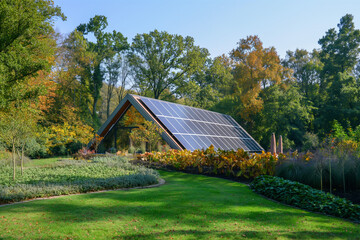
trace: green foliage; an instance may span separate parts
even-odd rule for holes
[[[0,109],[7,109],[10,103],[18,99],[36,98],[39,94],[39,89],[27,89],[21,84],[27,81],[31,77],[36,76],[40,70],[50,70],[51,64],[49,60],[53,57],[55,41],[51,35],[54,33],[52,25],[54,18],[59,17],[65,19],[59,7],[55,6],[52,1],[44,0],[4,0],[0,2]]]
[[[27,168],[23,175],[15,181],[11,181],[11,168],[3,165],[0,169],[0,203],[14,202],[39,197],[45,197],[57,195],[61,195],[75,193],[79,193],[109,189],[127,188],[148,185],[157,183],[158,175],[156,171],[133,165],[123,158],[113,157],[99,157],[90,162],[86,161],[64,160],[54,166],[48,167],[37,167]]]
[[[309,186],[296,182],[285,180],[282,178],[271,176],[259,176],[252,182],[250,186],[254,191],[272,199],[294,206],[312,211],[318,212],[335,216],[351,220],[356,222],[360,222],[360,206],[352,204],[350,201],[340,198],[328,193],[325,193],[319,190],[314,189]]]
[[[149,144],[150,151],[154,150],[158,144],[161,140],[161,135],[163,132],[162,128],[158,127],[157,124],[154,123],[150,121],[145,120],[142,125],[135,129],[131,131],[130,137],[134,143],[137,147],[141,146],[143,142],[145,142]]]
[[[307,132],[306,132],[303,138],[302,147],[302,151],[306,152],[311,150],[315,150],[319,145],[319,139],[317,135],[313,133]]]
[[[221,100],[224,96],[230,92],[232,81],[231,68],[227,64],[224,58],[218,57],[214,59],[209,59],[205,62],[204,66],[197,71],[193,73],[188,83],[184,84],[176,90],[181,95],[185,105],[208,109],[212,107]]]
[[[195,72],[199,70],[205,63],[206,59],[209,54],[207,50],[194,45],[194,39],[191,37],[183,37],[180,35],[170,34],[166,32],[160,32],[155,30],[147,34],[137,34],[134,38],[131,47],[131,51],[128,56],[130,64],[135,74],[135,83],[141,93],[147,93],[152,97],[158,99],[163,92],[167,89],[174,90],[182,86],[185,81]]]
[[[274,133],[278,136],[282,134],[284,142],[284,150],[291,149],[291,145],[301,146],[303,139],[303,135],[306,130],[306,127],[311,120],[311,116],[307,107],[302,104],[303,97],[295,86],[283,87],[278,85],[274,85],[263,90],[261,97],[264,101],[264,107],[262,111],[255,120],[258,125],[252,132],[255,138],[258,139],[263,146],[269,146],[271,134]]]
[[[333,28],[328,30],[323,38],[318,41],[321,46],[321,50],[319,54],[319,58],[323,65],[320,75],[320,83],[318,109],[319,107],[319,115],[315,126],[328,132],[330,130],[332,121],[335,119],[339,121],[343,124],[348,120],[353,125],[358,124],[360,109],[360,104],[358,96],[358,83],[352,75],[358,60],[360,40],[360,30],[356,29],[354,24],[352,15],[348,14],[341,18],[338,27],[338,32]]]
[[[324,65],[322,72],[325,81],[329,80],[328,77],[334,76],[340,73],[350,72],[355,65],[357,61],[359,51],[360,39],[360,30],[356,29],[353,21],[353,17],[351,14],[347,14],[340,19],[340,23],[337,25],[339,29],[337,32],[334,28],[329,29],[326,33],[318,42],[321,46],[320,58]]]
[[[97,42],[92,42],[87,40],[87,51],[93,54],[94,58],[92,62],[84,66],[85,71],[82,77],[86,79],[86,84],[88,88],[89,92],[92,97],[92,103],[91,110],[92,108],[93,127],[97,128],[100,123],[97,113],[97,104],[100,99],[100,91],[103,84],[105,71],[102,67],[102,63],[104,63],[106,59],[111,59],[115,57],[119,52],[126,50],[129,46],[126,39],[121,33],[114,30],[112,33],[105,32],[104,30],[108,25],[107,18],[102,15],[96,15],[88,21],[90,22],[86,24],[80,24],[77,28],[77,30],[85,35],[93,33]]]

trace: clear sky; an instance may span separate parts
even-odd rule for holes
[[[223,54],[228,54],[240,39],[250,35],[258,35],[266,47],[274,46],[281,57],[284,57],[287,50],[294,50],[298,48],[310,50],[314,48],[319,48],[318,41],[329,28],[337,28],[340,18],[348,13],[354,15],[355,28],[360,28],[360,0],[236,0],[118,0],[54,0],[55,4],[61,7],[68,20],[64,22],[58,19],[55,23],[55,29],[59,32],[65,34],[69,33],[81,23],[86,23],[95,15],[105,15],[108,19],[108,26],[107,31],[115,30],[121,32],[131,42],[133,37],[139,33],[147,33],[155,29],[185,36],[191,36],[195,39],[195,43],[201,47],[207,48],[213,57]]]

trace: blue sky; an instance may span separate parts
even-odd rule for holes
[[[336,28],[341,17],[348,13],[354,15],[355,28],[360,28],[360,0],[299,0],[295,1],[291,0],[186,0],[179,1],[172,0],[54,0],[55,4],[61,7],[68,20],[64,22],[57,20],[54,28],[59,32],[65,34],[69,33],[81,23],[85,23],[95,15],[106,15],[109,25],[107,31],[115,30],[121,32],[130,42],[137,33],[147,33],[155,29],[185,36],[193,36],[197,45],[207,48],[213,57],[223,54],[228,54],[240,39],[250,35],[258,35],[264,44],[264,47],[274,46],[281,57],[284,57],[287,50],[294,50],[298,48],[310,50],[320,47],[317,42],[329,28]]]

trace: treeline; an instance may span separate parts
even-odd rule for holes
[[[307,150],[313,148],[331,131],[336,121],[346,129],[356,128],[359,124],[360,111],[359,84],[359,53],[360,31],[355,28],[352,14],[341,18],[337,28],[329,29],[319,41],[320,48],[310,52],[300,49],[287,52],[285,59],[280,58],[274,47],[264,47],[258,36],[249,36],[240,40],[231,52],[211,59],[208,50],[196,45],[192,37],[157,31],[136,35],[131,42],[119,32],[107,29],[108,22],[105,16],[95,16],[86,23],[82,23],[66,37],[54,32],[53,21],[59,18],[66,20],[61,9],[48,0],[5,0],[0,3],[0,136],[3,147],[15,151],[25,151],[32,156],[41,156],[73,153],[86,144],[124,96],[129,92],[229,114],[235,118],[264,148],[268,148],[272,132],[283,136],[285,149],[298,149]]]

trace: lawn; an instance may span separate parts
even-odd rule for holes
[[[41,200],[8,206],[0,207],[0,239],[158,239],[216,239],[220,238],[233,239],[290,239],[360,239],[360,226],[340,219],[307,212],[282,205],[265,199],[250,191],[246,185],[222,179],[176,172],[167,172],[161,171],[161,176],[166,180],[166,184],[156,188],[131,190],[68,196],[47,200]]]

